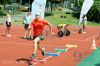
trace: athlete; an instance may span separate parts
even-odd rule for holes
[[[43,56],[44,54],[44,49],[42,49],[42,45],[41,47],[39,42],[43,40],[44,39],[43,32],[45,25],[47,25],[50,29],[51,34],[52,32],[52,25],[46,20],[44,20],[40,18],[40,14],[36,14],[35,17],[36,18],[32,20],[28,28],[29,29],[33,28],[33,36],[34,40],[33,44],[34,44],[33,48],[34,52],[33,50],[32,58],[37,58],[37,50],[40,50],[42,54]]]

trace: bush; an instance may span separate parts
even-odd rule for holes
[[[5,16],[6,15],[6,11],[2,10],[0,10],[0,16]]]
[[[89,21],[94,21],[98,23],[100,22],[100,1],[98,0],[96,0],[93,5],[89,12],[88,11],[87,17]],[[83,2],[82,0],[79,2],[79,4],[78,11],[73,13],[72,16],[75,17],[79,18],[81,10],[81,9]]]
[[[79,18],[80,16],[80,10],[81,12],[80,8],[81,9],[79,6],[76,12],[75,10],[72,14],[73,17]]]
[[[0,11],[2,8],[3,7],[0,7]]]
[[[80,16],[81,8],[84,0],[79,0],[79,1],[78,5],[77,10],[75,10],[74,11],[72,14],[73,17],[79,18]],[[75,9],[77,7],[73,8]]]
[[[89,21],[94,21],[98,23],[100,22],[100,1],[95,1],[94,5],[93,6],[89,12],[87,16]]]

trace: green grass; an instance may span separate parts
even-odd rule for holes
[[[94,22],[89,22],[88,20],[88,25],[93,26],[100,26],[100,22],[99,24]]]
[[[13,22],[14,25],[23,25],[23,20],[20,20],[16,22]]]
[[[44,18],[49,21],[51,23],[55,25],[57,25],[63,23],[73,25],[78,25],[78,19],[72,17],[71,14],[65,14],[65,12],[59,11],[54,11],[53,14],[55,15],[51,16],[48,16]],[[88,21],[88,25],[95,26],[100,26],[100,24],[95,23],[91,22]],[[67,17],[68,18],[60,18],[61,15],[63,15]]]
[[[63,24],[63,23],[66,24],[74,25],[78,25],[78,19],[72,17],[71,14],[66,14],[65,12],[59,11],[53,11],[53,14],[55,14],[51,16],[47,16],[44,18],[54,25]],[[93,22],[88,22],[90,21],[86,22],[89,23],[86,25],[93,26],[100,26],[100,24],[95,23]],[[22,22],[22,20],[18,20],[18,22],[14,22],[14,24],[21,25],[22,25],[23,20]],[[60,16],[63,16],[61,15],[68,17],[66,18],[60,18]]]

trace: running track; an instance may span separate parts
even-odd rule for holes
[[[84,54],[84,58],[90,54],[93,50],[90,49],[92,44],[93,38],[97,36],[100,31],[99,32],[100,28],[100,27],[94,27],[88,26],[87,29],[88,30],[86,34],[78,34],[77,31],[77,27],[75,26],[71,26],[68,28],[71,32],[71,36],[68,37],[64,36],[63,38],[59,38],[55,36],[50,36],[50,35],[43,41],[40,43],[47,49],[45,50],[51,52],[55,52],[54,49],[54,48],[61,47],[59,48],[64,48],[66,44],[70,43],[71,44],[77,44],[78,46],[78,48],[72,48],[68,50],[70,51],[63,53],[61,53],[61,56],[57,57],[45,57],[41,56],[40,52],[38,52],[38,55],[43,58],[47,60],[46,64],[35,64],[35,66],[62,66],[60,65],[65,66],[77,66],[77,65],[82,59],[81,60],[77,60],[77,57],[74,57],[74,52],[80,52]],[[23,61],[19,63],[15,61],[20,58],[29,58],[31,55],[33,51],[32,52],[33,48],[33,41],[31,40],[26,40],[21,38],[24,36],[24,30],[23,26],[13,26],[12,33],[12,37],[9,37],[11,38],[5,36],[5,26],[0,25],[0,66],[28,66],[28,64]],[[96,39],[96,42],[97,48],[100,44],[100,40],[98,39]],[[55,27],[54,27],[53,31],[56,33],[57,31]]]

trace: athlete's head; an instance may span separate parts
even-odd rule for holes
[[[85,13],[82,18],[85,18],[86,17]]]
[[[10,16],[10,14],[7,14],[7,16]]]
[[[38,12],[35,16],[37,21],[38,20],[40,19],[40,14]]]

